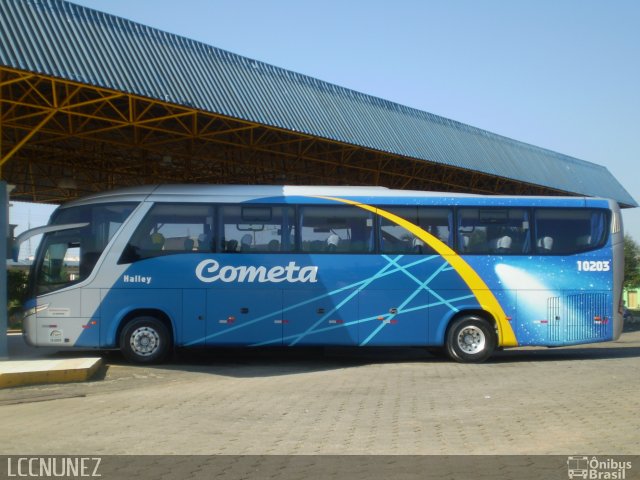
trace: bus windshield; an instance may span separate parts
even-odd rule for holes
[[[30,276],[30,291],[35,295],[47,293],[63,288],[86,279],[91,273],[98,259],[113,236],[135,207],[136,203],[125,203],[87,205],[59,209],[53,214],[50,225],[61,225],[87,223],[85,227],[68,229],[47,233],[43,237]]]

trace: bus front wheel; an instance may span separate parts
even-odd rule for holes
[[[493,352],[496,346],[496,335],[493,328],[487,321],[480,317],[476,316],[467,316],[456,319],[447,332],[447,337],[446,350],[451,359],[455,361],[464,363],[481,362],[487,359]]]
[[[166,327],[161,321],[154,317],[146,316],[142,316],[133,319],[126,324],[121,333],[120,338],[120,347],[124,357],[129,361],[135,363],[143,363],[147,364],[160,362],[167,356],[170,350],[170,336]]]

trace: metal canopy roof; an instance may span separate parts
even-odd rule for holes
[[[520,142],[432,114],[341,87],[107,14],[59,0],[1,0],[0,5],[0,62],[3,66],[124,92],[290,131],[405,157],[482,173],[574,194],[613,198],[624,206],[637,206],[636,202],[605,167]]]

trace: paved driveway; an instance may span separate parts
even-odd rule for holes
[[[419,349],[233,350],[184,354],[165,366],[151,367],[128,366],[116,354],[106,358],[108,364],[98,380],[87,383],[14,388],[0,391],[0,440],[4,454],[441,454],[640,454],[640,331],[625,333],[618,342],[562,349],[522,349],[500,352],[489,362],[481,365],[463,365],[436,358]]]

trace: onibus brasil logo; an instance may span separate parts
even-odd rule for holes
[[[594,456],[590,458],[587,456],[569,456],[567,460],[568,475],[569,479],[579,478],[593,480],[626,480],[626,471],[631,469],[632,465],[630,461],[621,461],[611,458],[601,459]]]
[[[195,269],[196,278],[205,283],[210,283],[218,281],[227,283],[234,282],[245,283],[243,282],[251,283],[255,282],[262,283],[270,282],[275,283],[283,282],[294,283],[298,282],[303,283],[317,283],[318,266],[307,266],[303,267],[299,266],[293,261],[289,262],[286,266],[274,266],[270,268],[263,266],[221,266],[215,259],[207,259],[200,262]]]

